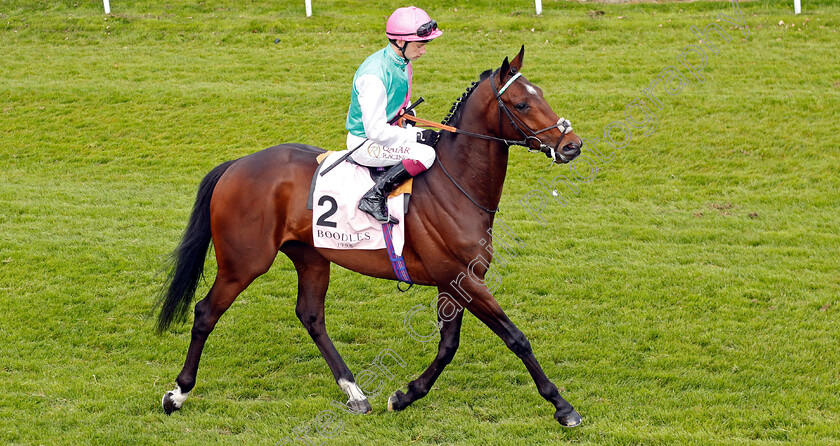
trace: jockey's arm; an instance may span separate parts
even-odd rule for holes
[[[365,75],[359,77],[356,81],[359,105],[362,113],[362,121],[367,138],[383,146],[394,147],[407,143],[417,142],[417,134],[423,130],[413,127],[404,128],[388,124],[388,118],[386,112],[387,93],[382,81],[373,75]]]

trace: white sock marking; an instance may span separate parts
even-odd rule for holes
[[[181,408],[185,400],[187,399],[189,392],[185,393],[182,393],[180,387],[176,385],[176,388],[172,392],[171,397],[176,408]]]
[[[351,401],[362,401],[367,399],[359,387],[354,382],[350,382],[344,379],[340,379],[338,383],[341,389],[347,394]]]

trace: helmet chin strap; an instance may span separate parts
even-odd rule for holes
[[[409,41],[404,41],[403,47],[399,47],[396,43],[396,39],[390,39],[391,43],[400,50],[400,55],[404,60],[406,63],[410,63],[410,61],[405,55],[405,48],[406,50],[408,43],[409,45]]]

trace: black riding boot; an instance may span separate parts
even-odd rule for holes
[[[376,182],[372,188],[362,197],[359,203],[358,208],[374,217],[378,221],[382,223],[399,223],[396,219],[390,217],[387,208],[387,195],[391,193],[399,184],[411,177],[411,176],[405,168],[402,163],[398,163],[385,172]]]

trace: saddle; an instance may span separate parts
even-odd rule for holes
[[[389,197],[393,197],[402,194],[406,194],[411,195],[413,188],[413,182],[414,178],[412,177],[402,183],[389,194]],[[367,169],[368,169],[373,182],[376,182],[384,173],[387,169],[387,167],[377,167],[363,166],[357,163],[348,157],[345,161]],[[316,157],[317,162],[321,165],[326,158],[334,152],[324,152]],[[307,208],[312,210],[312,194],[316,180],[313,176],[312,184],[310,188],[310,197]],[[406,213],[408,210],[408,203],[406,202]],[[320,171],[320,167],[316,173],[316,174],[317,175]],[[408,197],[406,197],[406,201],[408,201]]]

